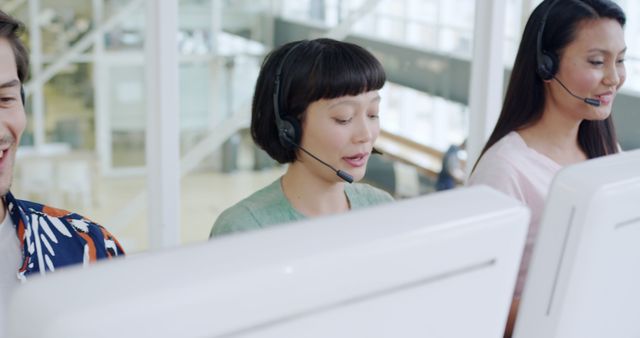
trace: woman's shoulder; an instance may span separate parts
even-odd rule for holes
[[[298,219],[300,217],[292,209],[286,200],[280,187],[280,181],[279,179],[274,182],[249,196],[222,212],[215,222],[210,234],[210,237],[236,232],[259,229],[270,225],[282,223]]]
[[[210,234],[211,237],[230,233],[258,229],[262,227],[262,221],[259,215],[264,212],[265,207],[277,205],[279,180],[278,180],[257,191],[228,208],[223,211],[216,220]]]
[[[213,237],[231,233],[258,229],[262,226],[253,215],[250,209],[248,209],[243,200],[225,210],[218,216],[210,232],[210,237]]]
[[[345,190],[352,206],[352,208],[356,208],[361,207],[383,203],[389,202],[394,200],[392,196],[388,192],[365,183],[354,183],[346,186]]]
[[[496,157],[505,158],[511,158],[515,156],[520,156],[523,154],[525,154],[528,149],[527,145],[524,140],[516,131],[512,131],[500,139],[492,146],[486,151],[485,155]]]
[[[486,171],[504,171],[513,175],[521,165],[526,167],[530,159],[529,153],[530,151],[523,139],[519,136],[517,132],[513,131],[503,137],[499,140],[486,151],[478,161],[474,173]]]
[[[469,178],[468,185],[473,185],[482,184],[490,186],[496,189],[524,201],[523,190],[524,186],[528,185],[528,174],[536,164],[531,162],[533,158],[528,155],[529,150],[524,141],[516,132],[511,132],[497,142],[485,152],[478,162]]]

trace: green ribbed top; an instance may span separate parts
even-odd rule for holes
[[[306,219],[306,216],[295,210],[284,194],[281,185],[281,178],[272,183],[224,211],[217,219],[210,233],[210,237],[218,236],[230,233],[260,229],[284,223]],[[384,191],[366,184],[355,183],[353,184],[345,184],[345,193],[352,209],[356,209],[371,206],[382,203],[393,201],[393,197]]]

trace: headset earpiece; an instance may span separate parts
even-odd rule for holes
[[[300,124],[298,120],[290,116],[284,116],[278,126],[278,134],[280,143],[285,149],[289,150],[294,149],[300,144],[301,134],[301,129]]]
[[[26,97],[24,89],[24,88],[21,84],[20,91],[20,95],[23,106],[26,104]]]
[[[291,47],[282,58],[276,69],[276,76],[274,84],[274,93],[273,98],[275,123],[278,131],[279,142],[285,149],[290,150],[297,148],[299,146],[302,133],[300,122],[293,116],[286,114],[282,114],[281,110],[282,102],[282,95],[280,92],[282,86],[281,81],[282,74],[285,62],[293,51],[300,46],[304,42],[299,42]]]
[[[536,44],[536,58],[537,66],[536,70],[538,75],[540,76],[542,80],[547,81],[553,79],[558,69],[559,60],[557,56],[554,52],[550,52],[542,49],[542,39],[548,16],[558,0],[552,0],[545,12],[541,20],[540,26],[538,30]]]
[[[551,53],[547,51],[541,51],[540,56],[538,62],[537,70],[540,77],[545,81],[553,79],[553,78],[557,72],[558,68],[558,62],[559,64],[558,58],[555,53]]]

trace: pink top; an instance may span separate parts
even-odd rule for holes
[[[548,157],[529,147],[518,133],[514,131],[506,135],[491,147],[483,156],[468,181],[468,185],[484,184],[515,198],[523,203],[531,209],[531,220],[525,248],[523,255],[515,292],[515,296],[520,297],[525,279],[546,198],[553,178],[562,166]]]

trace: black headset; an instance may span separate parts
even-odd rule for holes
[[[278,131],[278,135],[280,143],[285,149],[290,150],[299,147],[302,132],[299,120],[293,116],[288,115],[283,117],[280,112],[281,102],[282,98],[280,94],[281,84],[281,79],[282,71],[286,61],[293,51],[305,42],[301,41],[292,46],[286,53],[280,62],[276,70],[273,99],[275,121]]]
[[[20,91],[20,95],[23,106],[26,104],[26,97],[24,89],[24,88],[21,84]]]
[[[551,2],[543,15],[537,35],[536,51],[537,71],[538,75],[545,81],[553,79],[558,69],[559,62],[558,57],[555,52],[550,52],[542,49],[542,39],[544,30],[548,16],[558,0],[551,0]]]

